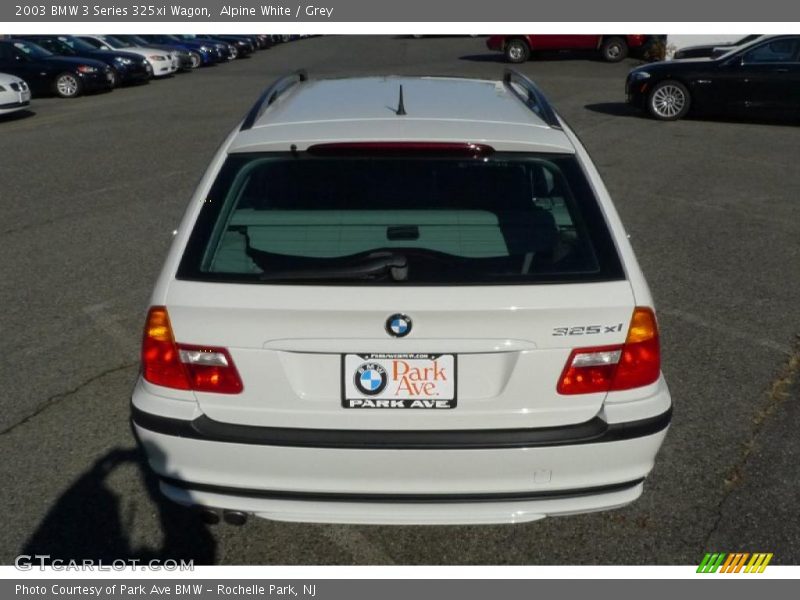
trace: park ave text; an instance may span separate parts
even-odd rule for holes
[[[291,5],[287,4],[264,4],[255,6],[225,5],[218,9],[203,7],[185,6],[177,4],[161,4],[153,5],[136,3],[111,5],[65,4],[46,5],[15,5],[16,17],[132,17],[146,19],[164,20],[168,18],[178,18],[184,20],[223,18],[231,20],[256,20],[264,18],[301,19],[311,17],[331,19],[334,8],[308,4]]]

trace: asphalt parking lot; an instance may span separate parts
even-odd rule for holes
[[[203,525],[195,516],[162,500],[134,445],[128,424],[129,393],[136,375],[141,328],[151,288],[186,202],[219,143],[273,77],[304,66],[312,76],[359,74],[429,74],[500,77],[505,64],[484,49],[482,38],[329,37],[304,39],[260,52],[251,58],[105,94],[71,100],[35,99],[32,115],[0,121],[4,153],[0,162],[0,307],[3,358],[0,362],[0,505],[4,510],[0,562],[10,565],[20,553],[66,558],[188,558],[200,563],[255,564],[697,564],[706,550],[774,552],[773,564],[800,563],[798,400],[800,309],[796,282],[800,280],[800,180],[797,125],[714,120],[660,123],[631,114],[624,105],[623,77],[636,60],[610,65],[581,56],[549,57],[520,67],[539,82],[588,147],[615,200],[659,307],[665,370],[675,404],[674,422],[641,499],[623,510],[509,526],[441,527],[382,527],[285,524],[251,519],[244,527]]]

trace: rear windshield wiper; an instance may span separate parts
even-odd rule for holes
[[[263,281],[288,280],[292,281],[303,280],[364,280],[375,279],[389,275],[395,281],[405,281],[408,276],[408,264],[405,255],[393,252],[375,252],[349,263],[310,268],[270,270],[259,275],[259,278]]]

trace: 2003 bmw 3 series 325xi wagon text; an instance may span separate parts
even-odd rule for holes
[[[511,70],[500,80],[386,77],[314,80],[299,71],[272,84],[222,146],[199,185],[177,233],[152,297],[144,334],[141,375],[131,398],[134,430],[169,499],[203,509],[209,518],[240,522],[249,514],[277,520],[368,523],[500,523],[608,509],[628,504],[639,496],[670,422],[671,399],[660,369],[659,337],[651,296],[609,195],[582,145],[531,80]]]

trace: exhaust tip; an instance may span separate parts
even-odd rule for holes
[[[203,523],[209,525],[217,525],[220,521],[220,516],[219,512],[211,508],[205,507],[196,507],[195,509]]]
[[[225,522],[231,525],[240,526],[244,525],[246,523],[248,516],[246,512],[226,510],[223,514]]]

